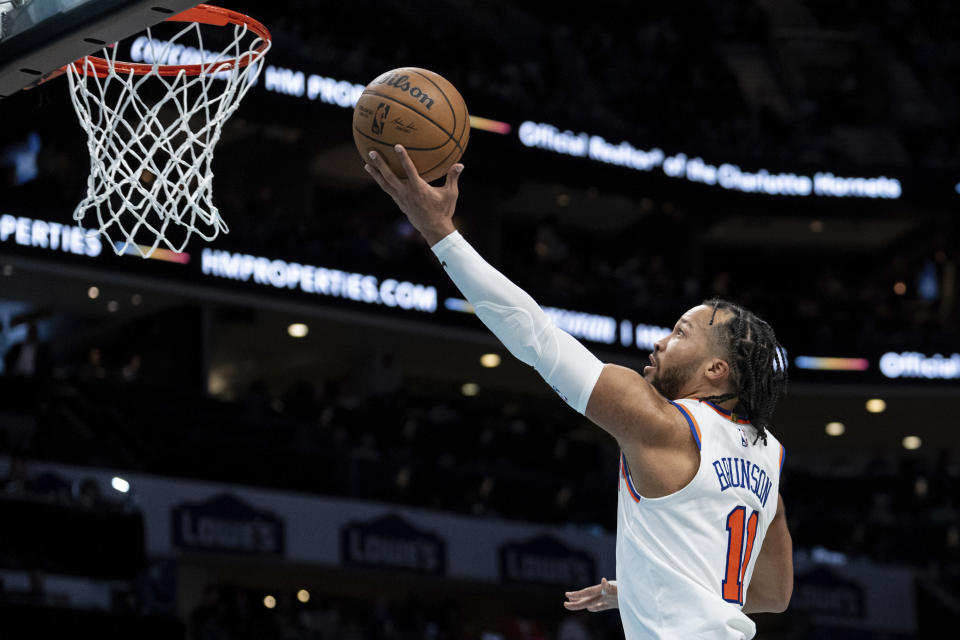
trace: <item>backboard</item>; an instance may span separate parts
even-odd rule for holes
[[[171,16],[198,4],[199,0],[0,0],[0,100],[40,80],[68,63],[95,52],[109,43],[113,43],[165,20]]]

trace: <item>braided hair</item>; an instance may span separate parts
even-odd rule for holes
[[[767,445],[766,432],[778,401],[787,391],[787,368],[782,347],[778,343],[772,328],[769,324],[744,308],[728,301],[715,298],[701,303],[714,309],[709,323],[714,329],[710,334],[710,342],[720,356],[726,359],[731,368],[732,392],[697,399],[719,403],[736,398],[738,402],[737,408],[741,408],[758,432],[754,443],[761,439]],[[731,311],[732,317],[724,323],[714,323],[718,310]]]

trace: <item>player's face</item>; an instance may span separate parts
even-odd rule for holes
[[[713,308],[701,305],[686,312],[676,323],[671,333],[665,336],[655,343],[653,352],[650,357],[651,365],[644,368],[643,375],[663,396],[671,400],[684,397],[684,390],[693,382],[710,355],[707,340],[710,320],[713,313]],[[727,319],[719,314],[715,321],[723,321]]]

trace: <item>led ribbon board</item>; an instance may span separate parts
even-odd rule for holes
[[[517,130],[519,142],[523,146],[645,172],[660,171],[664,176],[739,192],[781,196],[883,199],[899,199],[903,193],[899,179],[883,177],[853,177],[839,176],[827,171],[816,172],[812,176],[787,172],[772,172],[763,168],[751,172],[731,163],[710,164],[701,158],[679,153],[668,156],[659,148],[644,150],[627,141],[612,144],[599,135],[560,129],[552,124],[524,121]],[[265,91],[352,109],[364,89],[364,85],[269,64],[262,73]],[[212,54],[195,49],[173,46],[162,40],[149,40],[142,35],[131,44],[130,57],[136,62],[158,62],[162,64],[190,64]],[[504,135],[512,132],[512,126],[507,123],[471,115],[471,127]]]

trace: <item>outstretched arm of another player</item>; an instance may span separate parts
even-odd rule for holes
[[[778,495],[778,505],[776,514],[768,529],[758,556],[756,566],[752,575],[743,609],[744,613],[761,613],[765,612],[780,613],[786,610],[792,595],[794,579],[793,573],[792,540],[787,526],[783,498]]]
[[[576,591],[566,592],[567,601],[563,603],[567,610],[573,611],[586,609],[591,612],[598,612],[618,608],[618,598],[616,581],[608,581],[603,577],[601,583]]]
[[[623,444],[625,440],[638,440],[636,426],[642,424],[644,435],[656,431],[659,426],[670,428],[683,418],[637,372],[612,365],[605,366],[573,337],[558,328],[532,298],[485,261],[456,230],[452,220],[458,195],[458,180],[464,166],[458,163],[452,166],[442,187],[432,187],[420,178],[413,163],[401,145],[395,148],[407,176],[406,180],[399,179],[376,152],[370,152],[370,163],[364,167],[381,188],[390,195],[412,224],[428,242],[449,276],[474,308],[477,315],[515,357],[534,368],[566,402],[607,431]]]

